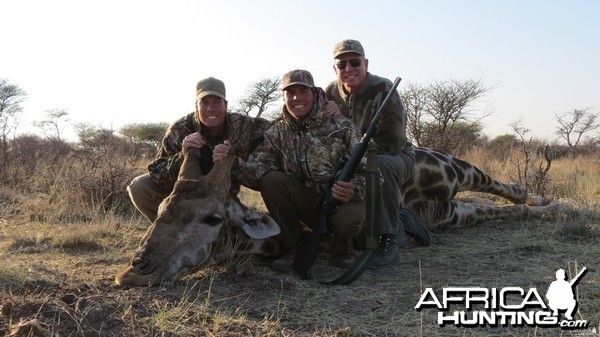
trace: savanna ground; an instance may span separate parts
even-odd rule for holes
[[[369,270],[349,286],[325,286],[313,281],[302,281],[293,276],[271,271],[265,263],[255,258],[237,258],[224,265],[208,269],[171,284],[147,288],[119,288],[113,283],[114,275],[127,264],[148,225],[140,216],[105,216],[98,220],[67,221],[39,215],[70,207],[63,204],[48,207],[48,196],[25,194],[6,188],[0,190],[0,335],[8,336],[347,336],[591,336],[593,329],[600,332],[600,278],[598,274],[600,259],[600,158],[596,156],[553,161],[548,190],[554,200],[565,196],[578,210],[577,214],[548,219],[520,221],[491,221],[469,228],[434,232],[431,247],[419,247],[412,240],[401,252],[401,261],[386,270]],[[437,309],[414,310],[425,288],[433,288],[438,295],[443,287],[461,287],[474,286],[488,288],[516,287],[535,288],[544,295],[558,268],[566,268],[569,280],[584,266],[589,270],[575,289],[579,305],[575,319],[588,320],[589,328],[582,330],[517,326],[472,328],[437,325]],[[493,161],[475,152],[469,160],[504,181],[511,180],[511,165],[505,161]],[[247,191],[242,199],[254,207],[261,207],[259,197]],[[322,258],[315,267],[324,275],[333,272]]]

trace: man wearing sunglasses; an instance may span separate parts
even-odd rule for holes
[[[430,245],[430,236],[427,230],[418,224],[410,212],[403,207],[403,201],[400,192],[401,185],[411,177],[414,171],[415,159],[414,150],[406,135],[407,119],[399,94],[395,92],[379,124],[374,140],[378,150],[378,165],[384,179],[381,189],[381,202],[378,213],[381,217],[379,223],[379,245],[371,264],[372,268],[384,267],[399,260],[398,243],[405,244],[406,234],[411,236],[422,245]],[[359,41],[347,39],[335,44],[333,55],[334,59],[334,70],[338,78],[324,89],[328,99],[336,103],[342,115],[351,119],[359,128],[362,133],[366,131],[374,114],[393,85],[391,80],[368,73],[368,64],[363,47]]]

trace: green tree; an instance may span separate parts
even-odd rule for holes
[[[120,133],[127,138],[132,142],[136,144],[147,144],[151,145],[156,148],[161,142],[166,130],[168,127],[168,123],[164,122],[158,123],[138,123],[128,124],[124,126],[120,129]]]
[[[517,138],[514,134],[503,134],[505,135],[500,135],[491,140],[489,145],[495,148],[511,148],[516,146],[519,144],[519,140]]]

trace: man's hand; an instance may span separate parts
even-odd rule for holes
[[[340,202],[344,203],[349,202],[352,198],[354,194],[354,185],[350,182],[336,181],[332,188],[332,194],[333,198]]]
[[[189,148],[195,148],[199,149],[205,146],[206,142],[202,136],[198,133],[193,133],[185,137],[182,143],[182,150],[184,154],[186,153]]]
[[[233,149],[233,148],[229,140],[225,140],[223,144],[217,144],[213,150],[213,162],[215,163],[225,158],[231,154]]]
[[[324,112],[324,116],[328,118],[331,118],[335,116],[341,115],[341,113],[337,105],[334,101],[327,101]]]

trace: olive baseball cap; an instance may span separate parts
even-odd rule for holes
[[[350,39],[346,39],[339,42],[335,45],[333,53],[333,58],[336,58],[341,55],[345,53],[356,53],[362,55],[360,56],[365,56],[365,53],[363,47],[359,41]]]
[[[226,98],[226,92],[224,83],[222,81],[212,77],[208,77],[199,81],[196,86],[196,99],[199,100],[206,96],[211,95],[217,96],[225,100]]]
[[[301,85],[312,88],[314,87],[314,81],[311,73],[306,70],[299,69],[295,69],[288,72],[284,74],[282,78],[282,82],[283,90],[293,85]]]

